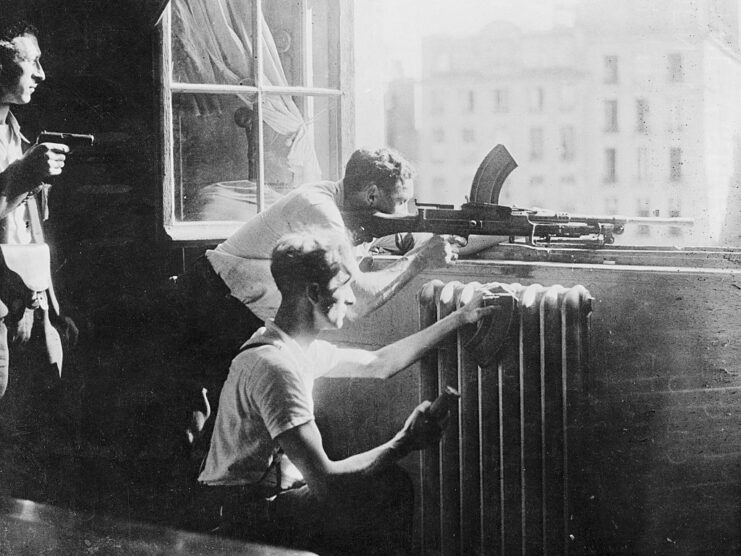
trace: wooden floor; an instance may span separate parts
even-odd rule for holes
[[[102,516],[87,512],[78,512],[21,499],[1,498],[0,503],[0,553],[7,554],[88,554],[102,553],[112,555],[153,554],[173,554],[182,555],[209,554],[267,556],[299,556],[311,553],[222,538],[217,536],[187,532]]]

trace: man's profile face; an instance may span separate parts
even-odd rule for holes
[[[411,199],[413,195],[413,180],[400,181],[397,184],[393,193],[389,194],[378,188],[377,194],[372,206],[373,210],[396,216],[403,216],[408,214],[408,203]]]
[[[35,36],[26,34],[13,39],[10,44],[14,51],[15,55],[9,67],[4,67],[0,81],[0,102],[6,104],[26,104],[30,102],[32,95],[39,83],[46,78],[40,62],[41,51]]]
[[[326,329],[339,329],[343,326],[345,318],[347,314],[348,306],[354,304],[355,298],[351,285],[352,277],[348,271],[344,270],[340,270],[330,281],[325,292],[322,297],[320,309],[322,319],[326,322],[319,328]]]

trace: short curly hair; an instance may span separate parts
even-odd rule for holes
[[[270,270],[278,289],[285,299],[289,295],[302,292],[306,285],[314,283],[325,289],[331,280],[341,271],[349,273],[348,262],[352,257],[352,249],[346,237],[340,233],[316,229],[307,229],[282,236],[272,251]]]
[[[38,36],[38,31],[36,27],[24,20],[20,19],[5,21],[0,19],[0,85],[11,83],[15,81],[20,75],[20,71],[15,63],[17,52],[12,42],[15,38],[27,35]]]
[[[17,19],[5,21],[0,19],[0,41],[9,42],[20,36],[27,35],[38,36],[38,29],[30,23],[22,19]]]
[[[380,148],[373,151],[362,149],[355,150],[346,165],[343,183],[348,193],[360,192],[366,187],[375,183],[385,194],[392,195],[397,191],[397,186],[399,182],[403,183],[415,177],[416,173],[414,167],[397,151],[387,148]]]

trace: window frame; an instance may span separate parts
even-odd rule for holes
[[[263,111],[262,100],[267,95],[288,95],[300,97],[337,98],[336,109],[330,113],[330,173],[341,176],[342,165],[354,148],[355,126],[354,101],[355,88],[352,35],[354,16],[353,3],[339,0],[327,0],[331,28],[335,30],[338,50],[336,65],[337,88],[296,86],[292,85],[277,87],[262,84],[263,61],[262,30],[260,25],[256,26],[254,43],[255,61],[255,85],[229,85],[180,83],[172,80],[171,3],[168,1],[156,26],[155,68],[159,87],[159,147],[161,212],[158,218],[162,230],[173,242],[187,244],[212,244],[226,239],[242,225],[243,221],[181,221],[177,219],[175,198],[177,187],[175,182],[174,153],[175,144],[172,106],[173,94],[201,93],[230,95],[237,94],[250,94],[256,97],[255,123],[257,130],[256,204],[258,213],[265,210],[264,150]],[[253,21],[259,21],[262,17],[263,0],[253,0]]]

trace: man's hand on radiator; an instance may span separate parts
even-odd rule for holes
[[[429,414],[430,401],[424,401],[418,405],[407,419],[401,431],[397,433],[396,438],[405,452],[423,449],[439,443],[449,419],[449,413],[441,420],[436,419]]]
[[[465,324],[472,324],[477,322],[483,318],[493,315],[500,308],[495,304],[488,304],[489,300],[498,297],[486,289],[480,288],[474,292],[469,300],[464,299],[463,295],[461,299],[462,306],[457,311],[461,316]]]

